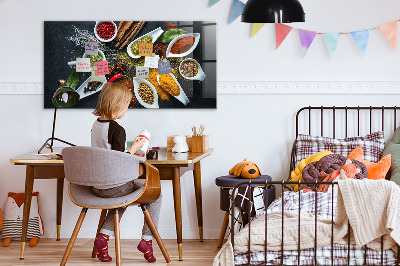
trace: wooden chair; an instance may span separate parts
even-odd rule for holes
[[[69,181],[69,196],[73,203],[81,207],[83,207],[63,257],[60,265],[65,265],[67,261],[88,209],[102,209],[96,236],[97,237],[102,226],[105,220],[106,214],[108,209],[117,209],[114,218],[116,265],[121,265],[120,233],[118,208],[131,205],[140,205],[146,220],[158,244],[167,263],[171,261],[166,249],[145,204],[151,203],[158,199],[161,192],[161,187],[159,173],[157,169],[140,158],[126,153],[101,148],[89,147],[77,147],[72,147],[64,148],[62,152],[64,164],[65,179]],[[133,176],[141,176],[146,178],[138,181],[144,181],[144,187],[126,196],[115,198],[103,198],[95,196],[91,190],[91,186],[115,185],[128,182]],[[96,257],[96,251],[93,247],[92,257]],[[140,161],[139,170],[137,169],[138,160]]]

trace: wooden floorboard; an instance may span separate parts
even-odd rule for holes
[[[190,266],[195,265],[212,265],[213,259],[219,250],[217,247],[217,240],[204,240],[204,242],[199,242],[199,240],[183,240],[183,261],[178,261],[178,252],[176,240],[163,240],[172,261],[170,264],[166,263],[156,242],[153,243],[154,253],[157,260],[155,264],[150,264],[143,258],[143,254],[136,249],[136,247],[140,240],[129,240],[121,239],[122,257],[122,265],[171,265],[186,265]],[[19,260],[20,248],[20,242],[12,241],[9,247],[4,247],[0,246],[0,265],[4,266],[19,265],[60,265],[61,260],[67,246],[69,239],[62,239],[59,242],[54,239],[40,239],[36,247],[26,247],[24,260]],[[104,263],[90,257],[93,245],[93,240],[89,239],[77,239],[70,255],[67,265],[114,265],[115,256],[113,239],[110,240],[109,253],[113,258],[113,263]]]

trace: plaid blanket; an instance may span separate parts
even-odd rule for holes
[[[395,265],[396,259],[394,252],[391,250],[386,250],[382,253],[383,257],[381,258],[381,252],[362,247],[358,247],[354,245],[350,245],[350,257],[347,245],[333,244],[333,263],[332,260],[332,247],[328,246],[316,249],[317,265],[365,265],[381,265],[381,259],[383,259],[383,265]],[[336,202],[336,194],[317,192],[317,196],[314,192],[285,192],[283,196],[276,199],[268,208],[267,214],[282,211],[282,203],[284,210],[299,210],[302,212],[312,213],[327,219],[332,219],[332,213],[335,214]],[[283,265],[298,265],[298,259],[300,259],[300,265],[314,265],[314,249],[306,249],[300,251],[300,257],[296,250],[288,251],[284,251],[283,256]],[[267,251],[267,253],[263,252],[250,252],[250,265],[265,264],[265,254],[267,258],[266,265],[281,265],[281,251]],[[241,265],[248,264],[248,253],[235,254],[235,265]],[[265,212],[254,217],[255,220],[261,215],[265,215]],[[348,256],[350,260],[348,264]]]
[[[350,259],[348,264],[348,252],[347,245],[333,244],[333,262],[332,259],[332,251],[331,246],[316,249],[316,258],[317,262],[316,265],[324,265],[329,266],[334,265],[381,265],[381,255],[379,251],[361,248],[354,245],[350,245]],[[300,251],[300,265],[314,265],[314,249],[306,249]],[[283,265],[298,265],[298,257],[297,251],[284,251],[283,256]],[[267,260],[266,265],[281,265],[281,252],[273,252],[267,251]],[[264,261],[265,257],[265,252],[250,252],[250,265],[255,265],[260,264],[265,265]],[[383,265],[396,265],[396,260],[394,252],[391,250],[387,250],[383,252]],[[248,253],[235,254],[235,265],[248,265]],[[363,257],[366,252],[366,258]]]

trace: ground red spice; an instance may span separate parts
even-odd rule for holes
[[[193,37],[188,36],[178,40],[175,43],[172,47],[171,49],[171,53],[175,54],[179,54],[187,52],[193,45],[195,41],[195,38]]]

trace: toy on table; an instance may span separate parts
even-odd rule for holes
[[[184,152],[188,152],[189,150],[189,148],[186,141],[186,137],[184,136],[176,135],[173,140],[175,144],[176,145],[172,148],[172,152],[176,152],[179,153]]]
[[[3,226],[1,231],[1,235],[3,240],[3,246],[5,247],[9,246],[10,242],[13,240],[21,240],[22,227],[24,202],[24,193],[17,193],[9,192],[7,201],[4,210],[4,217]],[[35,246],[40,237],[43,233],[44,230],[43,225],[38,209],[38,200],[37,200],[39,192],[33,192],[32,195],[31,206],[29,218],[27,235],[27,239],[30,239],[29,246]]]
[[[256,178],[261,175],[261,173],[258,166],[254,163],[250,161],[247,161],[247,157],[244,161],[237,163],[229,172],[230,175],[234,175],[238,177],[240,176],[241,177],[251,179]]]

